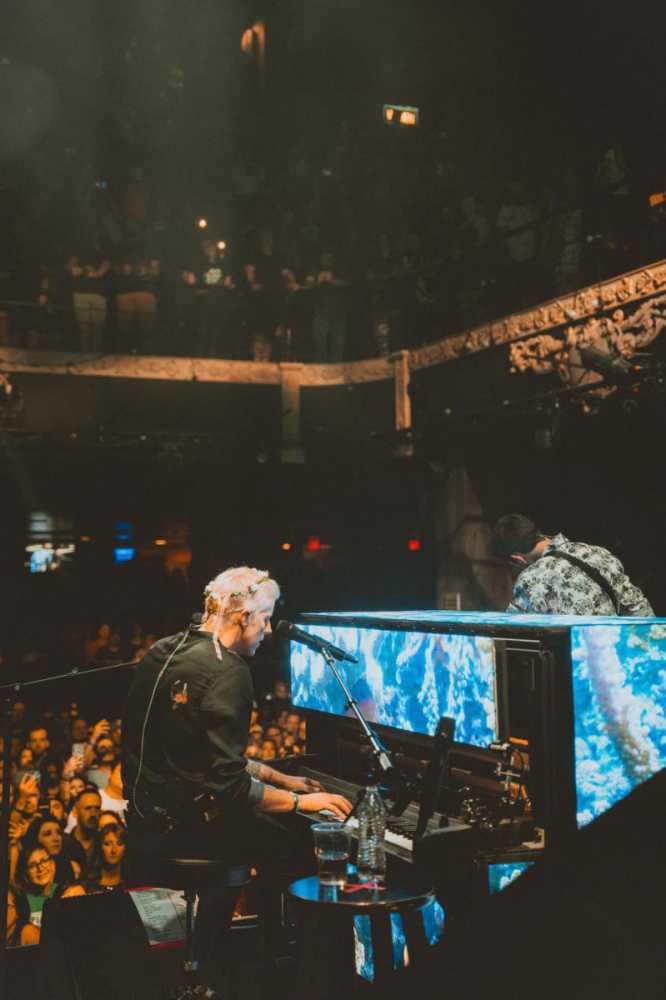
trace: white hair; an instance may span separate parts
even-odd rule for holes
[[[270,607],[277,601],[280,595],[279,585],[270,577],[268,571],[244,566],[230,568],[221,573],[208,583],[205,590],[204,620],[213,622],[213,640],[218,658],[222,658],[219,637],[220,630],[233,614],[246,610],[251,614]]]

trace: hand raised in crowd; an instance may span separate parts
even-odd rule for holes
[[[93,727],[89,742],[93,746],[102,735],[109,735],[111,730],[111,726],[108,720],[103,718],[97,721]]]
[[[30,825],[29,821],[23,818],[13,819],[10,818],[8,828],[10,844],[16,844],[24,837],[28,830]]]
[[[103,736],[110,736],[111,732],[111,726],[108,720],[102,719],[94,724],[89,740],[84,749],[84,755],[82,761],[82,769],[90,768],[93,764],[95,759],[95,746],[98,740]]]
[[[25,774],[20,780],[18,788],[18,792],[15,804],[15,808],[19,811],[23,810],[27,804],[27,800],[30,795],[39,794],[39,784],[36,778],[31,774]]]
[[[347,799],[340,795],[323,792],[301,795],[299,805],[299,811],[307,813],[326,811],[333,813],[335,818],[345,821],[352,810],[353,806]]]
[[[69,780],[84,769],[84,758],[77,755],[72,755],[66,762],[63,768],[62,777],[65,780]]]

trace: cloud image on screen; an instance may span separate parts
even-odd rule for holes
[[[485,747],[497,736],[497,716],[495,690],[495,653],[492,639],[481,636],[431,633],[338,626],[309,625],[304,629],[331,642],[357,657],[358,663],[339,663],[338,667],[360,708],[369,721],[411,732],[434,736],[440,716],[452,717],[456,723],[455,740]],[[290,655],[292,700],[296,706],[342,716],[352,714],[346,708],[344,694],[323,657],[305,646],[292,643]]]

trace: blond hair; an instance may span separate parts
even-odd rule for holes
[[[213,638],[218,658],[223,658],[219,641],[219,633],[223,626],[235,614],[246,611],[252,614],[272,606],[280,596],[279,586],[270,576],[268,571],[244,566],[230,568],[221,573],[208,583],[204,592],[204,620],[208,622],[213,619]]]

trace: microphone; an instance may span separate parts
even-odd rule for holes
[[[275,630],[276,634],[307,646],[312,649],[318,652],[329,652],[336,660],[346,661],[354,663],[358,663],[358,659],[331,643],[321,638],[306,632],[289,622],[283,620],[278,623]]]

